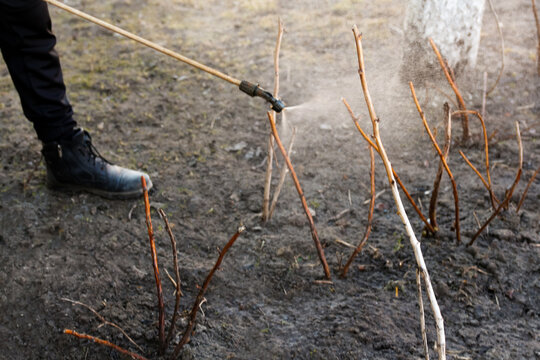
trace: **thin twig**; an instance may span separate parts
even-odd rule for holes
[[[433,84],[426,82],[425,86],[433,89],[446,98],[447,98],[447,100],[451,102],[452,105],[456,108],[458,108],[459,107],[455,99],[453,99],[450,95],[446,93],[438,87]],[[425,99],[424,104],[427,104],[427,100],[426,101]]]
[[[272,135],[270,132],[268,140],[268,155],[263,196],[263,201],[262,220],[265,222],[269,221],[271,217],[271,210],[269,209],[270,203],[270,197],[272,173],[272,164],[274,152],[274,140]],[[279,91],[279,56],[284,28],[280,17],[278,20],[278,31],[274,53],[274,87],[273,96],[278,99]]]
[[[113,327],[119,330],[139,351],[143,352],[143,349],[124,331],[121,327],[116,324],[106,320],[105,318],[94,309],[88,305],[78,301],[73,300],[66,298],[61,298],[61,300],[72,303],[73,304],[82,306],[86,308],[92,312],[103,324]]]
[[[333,285],[333,281],[329,280],[314,280],[313,283],[320,285]]]
[[[475,166],[474,166],[466,156],[460,149],[459,152],[462,157],[469,166],[475,172],[482,182],[487,190],[489,191],[490,188],[488,183],[487,183],[485,179]]]
[[[176,243],[176,239],[173,233],[171,228],[167,217],[163,209],[160,208],[158,211],[161,217],[164,222],[166,230],[170,238],[173,256],[173,264],[175,271],[175,290],[175,303],[174,310],[171,321],[167,336],[165,342],[164,349],[167,349],[171,339],[173,337],[177,319],[180,301],[182,295],[181,288],[181,280],[179,270],[177,251]]]
[[[487,93],[487,82],[488,74],[489,73],[485,72],[483,74],[483,83],[482,100],[482,104],[481,113],[483,118],[485,118],[486,105]]]
[[[157,254],[155,244],[154,234],[152,226],[150,210],[150,204],[148,195],[148,191],[145,178],[141,175],[141,180],[143,191],[143,196],[145,207],[146,222],[148,233],[151,250],[151,254],[153,267],[155,278],[158,301],[159,323],[159,334],[160,354],[165,351],[164,344],[165,346],[164,313],[164,306],[162,289],[157,258]]]
[[[381,195],[385,193],[387,189],[384,189],[376,193],[375,198],[376,199],[378,199]],[[368,204],[371,200],[372,199],[368,199],[364,201],[363,204]],[[421,208],[421,204],[420,202],[420,206]]]
[[[273,96],[278,99],[279,91],[279,82],[280,78],[279,73],[279,58],[282,39],[284,31],[285,30],[281,18],[278,18],[278,31],[275,48],[274,53],[274,87]]]
[[[173,353],[170,359],[173,360],[177,358],[179,353],[185,344],[189,342],[193,329],[195,325],[196,316],[202,302],[203,302],[205,293],[212,278],[214,274],[221,264],[227,251],[231,248],[234,243],[241,233],[245,230],[245,226],[240,226],[236,232],[230,239],[221,251],[219,256],[214,266],[209,273],[206,278],[196,298],[191,311],[190,315],[190,319],[187,327],[181,340],[175,348]]]
[[[454,198],[455,212],[455,222],[456,238],[458,245],[461,241],[460,232],[459,205],[459,202],[457,190],[457,185],[454,178],[452,173],[442,152],[427,123],[424,113],[421,108],[415,93],[414,87],[412,82],[409,82],[409,84],[414,101],[421,118],[424,126],[433,144],[448,175],[452,184],[453,194]]]
[[[362,239],[358,245],[349,258],[346,264],[342,270],[341,277],[345,279],[350,266],[357,255],[363,248],[367,242],[370,234],[372,225],[376,192],[375,189],[375,165],[374,148],[368,145],[369,149],[370,157],[370,189],[371,197],[369,209],[368,220],[366,227],[365,233]]]
[[[537,168],[537,169],[531,177],[524,190],[517,207],[516,210],[518,213],[525,199],[530,186],[540,171],[540,167]]]
[[[487,189],[490,195],[490,198],[493,208],[495,208],[498,201],[493,191],[492,183],[491,178],[490,172],[489,157],[489,141],[486,127],[484,119],[482,115],[478,111],[474,110],[459,110],[453,112],[452,115],[466,113],[475,115],[479,120],[481,124],[483,134],[484,142],[485,163],[486,169],[487,182],[489,186]]]
[[[534,15],[537,32],[538,45],[537,46],[537,72],[540,77],[540,23],[537,11],[535,0],[531,0],[532,4],[532,10]]]
[[[427,336],[425,324],[425,319],[423,301],[422,292],[422,288],[420,276],[420,272],[417,268],[416,273],[416,279],[418,299],[420,315],[420,325],[424,351],[425,356],[425,360],[429,360],[429,349],[427,341]]]
[[[263,195],[263,199],[262,220],[265,222],[269,220],[269,207],[271,184],[273,163],[274,147],[274,141],[272,135],[273,134],[269,134],[267,147],[268,147],[267,165],[265,175],[265,181]]]
[[[438,227],[436,219],[436,210],[438,194],[444,168],[442,161],[440,159],[434,183],[432,194],[430,201],[429,208],[429,214],[430,222],[436,231],[438,231]],[[451,141],[451,120],[450,109],[448,103],[444,103],[444,113],[446,126],[445,137],[444,151],[443,155],[446,161],[448,158]]]
[[[475,211],[473,211],[473,215],[477,224],[478,228],[481,228],[481,224]]]
[[[434,229],[415,202],[398,175],[396,171],[392,168],[393,175],[395,179],[407,198],[410,203],[413,207],[416,212],[424,223],[426,227],[431,233],[435,233]],[[354,114],[351,108],[346,99],[342,98],[342,101],[346,107],[357,129],[365,140],[380,154],[378,146],[374,143],[362,129],[360,126],[357,118]]]
[[[505,50],[504,39],[501,26],[500,23],[497,13],[492,2],[492,0],[488,0],[489,5],[495,19],[496,24],[500,39],[500,51],[501,65],[498,76],[495,82],[490,88],[487,92],[487,96],[491,94],[498,84],[502,76],[505,64],[504,61],[504,52]]]
[[[310,226],[311,234],[317,250],[318,256],[321,262],[326,278],[331,280],[331,275],[325,256],[324,251],[321,245],[314,222],[303,192],[291,162],[279,137],[272,112],[267,112],[268,117],[276,143],[288,167],[301,201],[302,205]]]
[[[486,221],[482,227],[476,232],[467,246],[471,246],[478,237],[489,224],[498,214],[502,209],[506,207],[520,179],[522,171],[523,155],[523,150],[520,131],[518,122],[516,121],[515,125],[516,129],[516,133],[518,145],[519,157],[519,166],[516,175],[515,179],[511,187],[508,191],[505,198],[503,200],[492,214]]]
[[[168,271],[167,268],[163,268],[163,269],[165,272],[168,278],[172,284],[175,290],[174,289],[174,294],[176,294],[176,291],[177,283],[172,277]]]
[[[465,161],[477,175],[480,179],[485,187],[488,191],[488,192],[493,193],[492,202],[493,209],[496,209],[496,206],[498,206],[499,202],[492,190],[490,186],[486,181],[485,179],[477,169],[471,162],[464,154],[461,150],[459,152],[462,157]]]
[[[282,166],[280,173],[279,181],[274,193],[270,208],[269,219],[271,219],[275,210],[277,204],[278,198],[282,189],[287,173],[289,172],[287,166]],[[290,157],[292,153],[292,150],[296,134],[296,128],[293,128],[291,137],[287,153]],[[282,117],[286,116],[283,112]]]
[[[384,164],[387,176],[398,211],[398,214],[404,225],[413,249],[418,268],[422,272],[425,283],[427,295],[430,301],[437,332],[437,340],[438,344],[437,349],[440,360],[446,359],[446,346],[444,326],[444,321],[441,314],[426,265],[423,257],[421,247],[408,218],[402,202],[399,193],[392,171],[392,167],[382,143],[379,130],[379,119],[376,115],[367,85],[361,40],[362,37],[355,24],[353,29],[356,45],[359,69],[358,71],[360,78],[365,100],[370,116],[373,128],[373,134],[379,149],[379,153]]]
[[[147,358],[124,349],[119,346],[109,342],[90,335],[79,333],[73,330],[69,329],[64,329],[63,333],[70,335],[77,337],[77,338],[90,340],[96,343],[112,348],[117,351],[124,354],[129,356],[134,359],[139,360],[147,360]]]
[[[331,222],[335,222],[343,217],[349,213],[353,211],[354,210],[350,208],[346,208],[328,220],[329,224]]]
[[[338,238],[337,237],[334,241],[337,243],[350,248],[355,249],[355,246],[345,241]]]
[[[442,57],[436,45],[433,40],[429,38],[430,43],[437,57],[441,67],[444,73],[458,100],[460,110],[467,110],[462,96],[457,87],[453,78],[449,72],[449,69]],[[462,127],[463,131],[462,138],[463,143],[467,142],[469,138],[468,115],[464,114],[462,118]]]

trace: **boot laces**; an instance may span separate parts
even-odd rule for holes
[[[91,159],[93,163],[93,165],[95,165],[97,159],[101,159],[102,163],[101,166],[102,170],[106,164],[111,164],[112,166],[112,163],[103,157],[92,143],[90,135],[86,131],[85,133],[86,137],[87,137],[84,142],[86,146],[86,152],[85,150],[84,153],[88,155],[89,159]],[[84,151],[82,150],[80,151],[82,152]]]

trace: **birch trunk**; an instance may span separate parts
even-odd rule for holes
[[[481,33],[482,18],[484,10],[485,0],[409,0],[405,18],[405,39],[402,67],[402,74],[407,77],[406,82],[432,76],[439,73],[437,61],[427,39],[432,38],[451,68],[458,74],[466,68],[475,68]]]

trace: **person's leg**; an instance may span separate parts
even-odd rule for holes
[[[51,30],[51,21],[46,3],[42,1],[26,0],[0,0],[0,47],[14,84],[20,96],[21,102],[25,116],[32,122],[39,138],[43,143],[71,137],[75,133],[76,123],[73,118],[73,110],[67,98],[59,58],[54,48],[56,39]]]
[[[76,123],[73,118],[73,110],[67,99],[59,58],[54,48],[56,39],[51,30],[51,22],[46,3],[41,0],[0,0],[0,47],[13,81],[20,97],[25,116],[33,123],[39,139],[43,142],[42,152],[47,166],[47,183],[50,187],[63,189],[84,190],[109,198],[131,198],[142,194],[141,179],[143,175],[146,179],[148,190],[153,186],[147,174],[113,165],[101,157],[93,145],[89,133],[76,127]]]

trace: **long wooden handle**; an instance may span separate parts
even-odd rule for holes
[[[111,31],[133,40],[173,58],[224,80],[237,86],[240,86],[241,81],[217,70],[186,57],[176,52],[172,51],[157,44],[106,22],[55,0],[43,0],[46,2],[59,8],[105,28]]]

